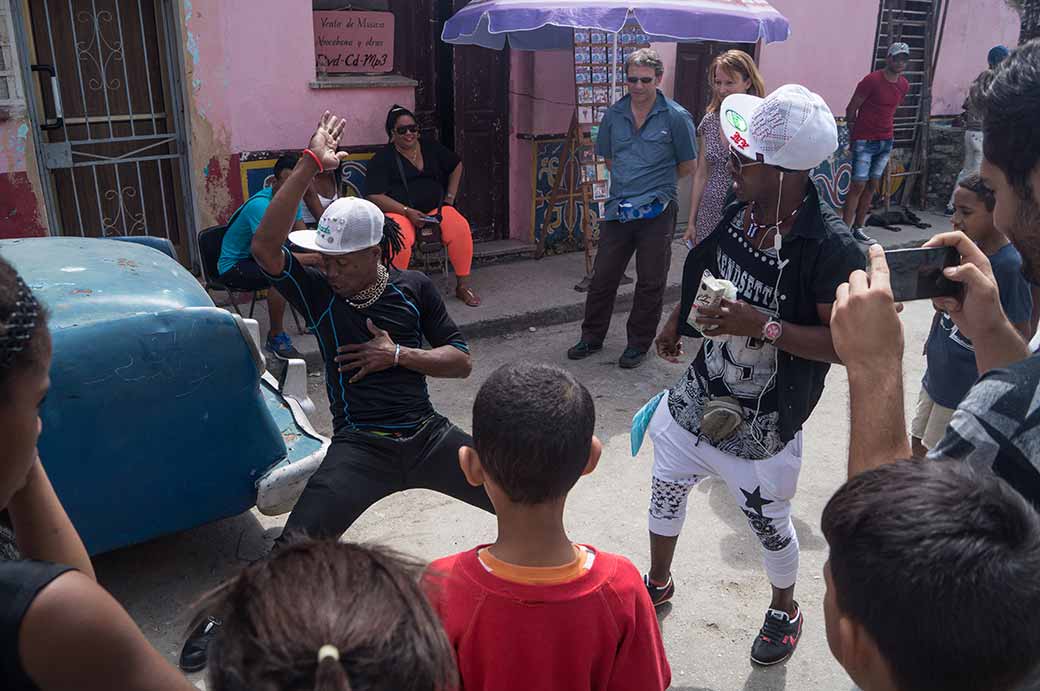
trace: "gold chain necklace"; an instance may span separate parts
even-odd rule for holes
[[[417,148],[417,149],[414,155],[410,155],[402,150],[398,149],[398,152],[402,155],[408,160],[418,169],[418,159],[421,154],[421,150]]]
[[[389,270],[382,264],[378,264],[378,274],[376,282],[369,287],[350,298],[344,298],[348,305],[358,310],[362,310],[367,308],[374,304],[383,294],[388,284]]]

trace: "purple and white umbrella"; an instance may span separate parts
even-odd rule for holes
[[[504,49],[507,41],[512,48],[523,50],[565,49],[572,46],[574,29],[599,30],[618,33],[631,16],[655,42],[708,41],[746,43],[784,41],[790,36],[789,21],[765,0],[581,0],[557,0],[551,3],[541,0],[473,0],[445,23],[441,38],[449,44],[477,45],[498,50]]]

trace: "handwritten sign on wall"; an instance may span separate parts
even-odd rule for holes
[[[317,72],[328,74],[361,73],[387,73],[392,71],[394,66],[394,15],[388,12],[340,11],[314,11],[313,15]]]

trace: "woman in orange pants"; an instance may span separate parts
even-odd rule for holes
[[[456,296],[471,307],[479,306],[480,300],[470,286],[470,275],[473,257],[473,242],[469,222],[453,207],[462,174],[461,161],[455,153],[438,142],[420,139],[418,125],[413,114],[405,108],[395,105],[388,113],[386,127],[390,142],[372,158],[368,165],[366,176],[367,198],[400,225],[405,239],[405,248],[393,260],[394,267],[403,270],[408,267],[416,240],[417,228],[423,225],[423,217],[441,214],[441,235],[457,277]]]

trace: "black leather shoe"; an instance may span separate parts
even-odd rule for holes
[[[645,360],[647,352],[627,347],[619,359],[619,367],[626,369],[633,369],[641,365]]]
[[[189,673],[201,671],[207,666],[208,654],[208,649],[221,624],[220,620],[213,617],[207,617],[191,632],[182,649],[179,661],[179,665],[182,670]]]
[[[602,350],[602,344],[594,344],[581,340],[567,351],[567,357],[571,360],[580,360]]]
[[[861,228],[853,228],[851,233],[855,240],[861,243],[866,244],[875,244],[878,242],[876,240],[865,234]]]

